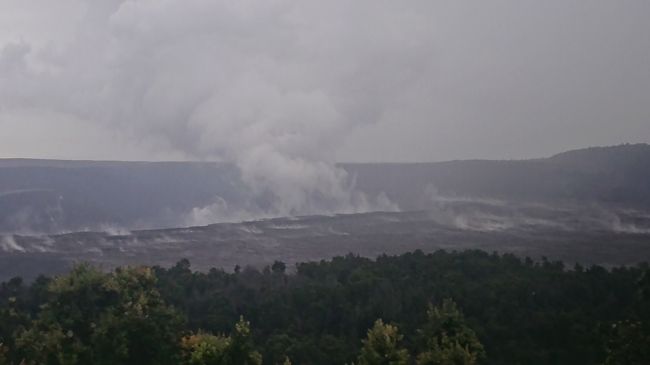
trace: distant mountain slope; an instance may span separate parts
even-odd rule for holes
[[[81,162],[12,160],[0,162],[0,198],[0,231],[29,231],[54,232],[90,229],[98,229],[103,226],[136,227],[166,227],[178,225],[181,213],[210,202],[218,195],[234,200],[243,200],[237,187],[239,173],[232,166],[212,164],[183,163]]]
[[[249,197],[236,168],[226,164],[183,162],[113,162],[0,159],[0,232],[60,232],[116,226],[129,229],[138,228],[169,227],[190,224],[182,219],[194,208],[206,206],[221,198],[229,206],[244,210]],[[494,161],[480,160],[406,164],[340,164],[356,181],[356,188],[372,196],[383,193],[403,210],[427,209],[449,199],[490,199],[547,203],[584,203],[609,204],[650,210],[650,144],[592,148],[567,152],[543,159],[512,161]]]
[[[638,144],[591,148],[567,152],[546,159],[502,161],[476,160],[410,164],[346,164],[342,166],[356,177],[358,188],[371,193],[382,191],[392,200],[398,202],[403,209],[421,209],[431,202],[442,197],[499,199],[551,203],[560,201],[589,202],[650,208],[650,144]],[[422,199],[429,196],[430,200]]]

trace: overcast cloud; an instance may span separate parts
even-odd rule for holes
[[[0,0],[0,152],[2,156],[135,159],[232,159],[253,148],[326,161],[426,161],[476,157],[513,158],[545,155],[573,147],[650,141],[650,3],[646,1],[358,1],[216,1],[198,0],[90,1]]]
[[[334,161],[433,161],[464,158],[520,158],[541,156],[576,147],[650,141],[650,1],[589,0],[537,1],[515,0],[473,1],[436,1],[174,0],[57,0],[0,0],[0,156],[93,159],[191,159],[232,161],[239,166],[251,190],[272,190],[285,205],[280,211],[309,211],[309,196],[333,196],[333,210],[354,200],[353,211],[369,204],[364,197],[352,197],[343,172],[331,166]]]

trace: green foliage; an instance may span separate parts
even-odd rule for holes
[[[398,343],[402,340],[403,336],[398,333],[398,328],[389,324],[384,324],[382,320],[378,319],[372,328],[368,330],[367,338],[362,341],[363,345],[358,360],[358,365],[404,365],[408,364],[409,356],[407,350],[400,348]]]
[[[296,364],[343,364],[359,361],[361,343],[378,317],[400,329],[403,340],[386,340],[384,344],[397,343],[420,363],[505,365],[579,364],[592,365],[627,361],[621,354],[636,354],[643,359],[650,318],[650,277],[647,266],[611,268],[575,266],[571,271],[559,262],[522,260],[512,255],[489,254],[481,251],[423,253],[419,251],[398,256],[382,256],[374,260],[349,255],[326,261],[298,264],[291,275],[278,263],[261,272],[247,267],[234,274],[216,268],[205,273],[193,272],[187,259],[170,268],[125,268],[107,274],[82,264],[67,275],[55,279],[41,278],[28,285],[17,279],[0,284],[0,339],[5,363],[14,365],[113,364],[188,364],[207,363],[276,365],[285,363],[287,356]],[[426,311],[428,303],[437,303],[442,298],[454,298],[458,305],[448,302]],[[243,316],[255,324],[254,332],[239,316]]]
[[[458,308],[455,302],[450,299],[445,299],[440,307],[429,306],[427,313],[427,321],[420,333],[425,350],[417,356],[417,365],[475,365],[479,359],[485,358],[485,351],[474,331],[466,323],[463,314]]]
[[[416,361],[416,365],[473,365],[477,363],[477,354],[471,352],[468,347],[464,347],[460,344],[450,339],[446,335],[442,335],[436,342],[431,343],[430,348],[426,351],[418,355]]]
[[[56,279],[49,286],[50,300],[44,304],[30,328],[18,332],[16,343],[20,354],[28,363],[69,365],[80,364],[175,364],[178,357],[177,345],[182,327],[181,317],[176,311],[166,305],[158,293],[155,276],[149,268],[131,268],[119,269],[110,274],[105,274],[87,265],[82,265],[74,268],[70,274]]]
[[[275,261],[271,267],[272,272],[276,273],[277,274],[284,274],[286,270],[286,264],[280,261]]]
[[[226,360],[223,364],[232,365],[260,365],[262,362],[262,355],[254,349],[250,327],[250,323],[244,320],[241,316],[239,322],[236,323],[235,328],[231,336],[230,345],[226,354]]]
[[[185,337],[182,341],[182,346],[187,354],[187,360],[186,361],[188,365],[216,365],[223,364],[227,350],[230,345],[230,338],[222,336],[217,336],[201,332]]]
[[[10,362],[7,355],[8,355],[9,349],[2,343],[0,343],[0,365],[10,365]]]
[[[634,319],[616,321],[606,330],[606,351],[607,355],[603,365],[636,365],[647,364],[650,359],[650,270],[645,264],[644,269],[637,280],[636,305],[638,309]]]
[[[3,283],[0,292],[5,294],[4,300],[0,300],[0,330],[0,365],[8,364],[12,363],[9,348],[15,348],[15,340],[13,333],[29,324],[29,315],[25,310],[25,299],[23,296],[25,289],[23,285],[22,280],[15,278],[6,283]]]
[[[187,336],[182,339],[182,348],[186,351],[187,365],[261,365],[262,361],[261,354],[254,349],[251,336],[250,323],[240,317],[232,333],[229,337],[221,336],[216,336],[202,332],[194,335]]]
[[[621,321],[612,325],[611,332],[607,344],[607,357],[604,363],[606,365],[646,365],[650,359],[650,326],[646,323],[635,321]]]

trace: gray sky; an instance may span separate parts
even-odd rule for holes
[[[335,161],[433,161],[470,158],[532,158],[579,147],[650,141],[650,1],[644,0],[533,0],[420,1],[198,0],[0,0],[0,157],[33,157],[87,159],[220,159],[236,162],[255,179],[274,180],[269,175],[301,170],[300,179],[323,180],[319,164]]]

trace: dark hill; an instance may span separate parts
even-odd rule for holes
[[[637,144],[583,149],[562,153],[546,159],[500,161],[478,160],[407,164],[347,164],[343,167],[356,176],[358,186],[369,193],[384,192],[404,209],[421,209],[432,200],[442,198],[478,198],[548,203],[567,202],[610,204],[650,209],[650,144]]]

